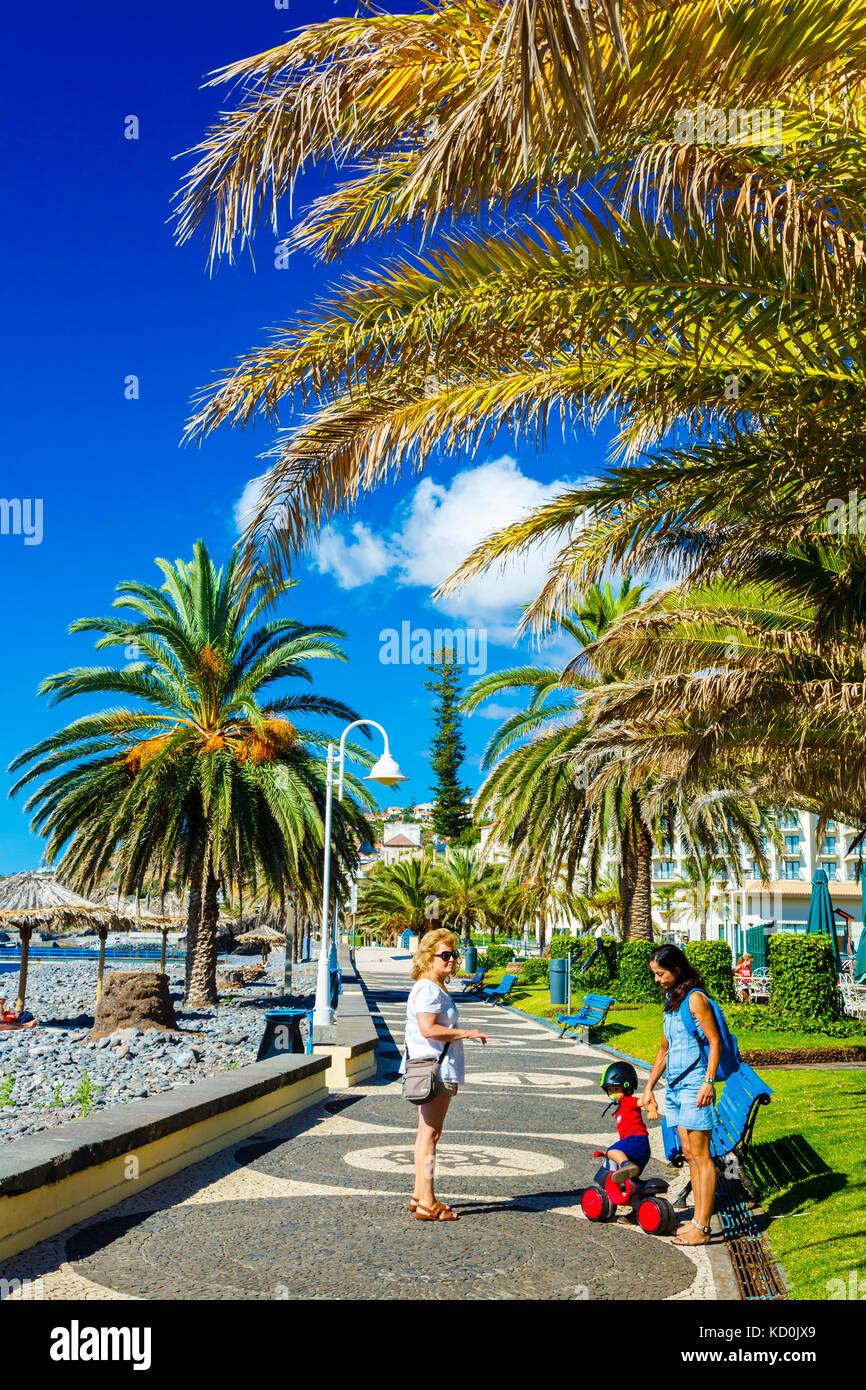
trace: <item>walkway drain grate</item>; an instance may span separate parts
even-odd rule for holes
[[[788,1299],[788,1294],[775,1263],[768,1251],[754,1216],[747,1204],[747,1195],[742,1183],[723,1176],[718,1179],[716,1210],[722,1224],[722,1232],[731,1261],[741,1298],[747,1301]]]

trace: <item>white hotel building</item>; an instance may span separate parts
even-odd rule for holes
[[[813,875],[821,867],[827,873],[832,904],[850,919],[854,943],[858,941],[863,922],[861,881],[861,853],[866,861],[866,846],[850,849],[860,832],[837,822],[828,822],[820,852],[816,837],[817,817],[804,812],[786,811],[778,812],[778,836],[765,835],[764,848],[771,869],[768,881],[761,881],[757,864],[747,859],[742,860],[740,882],[718,883],[707,922],[707,938],[717,939],[725,925],[744,929],[773,922],[778,930],[793,929],[806,923]],[[653,856],[653,886],[683,877],[685,851],[677,843],[671,856]],[[689,908],[679,910],[672,921],[677,935],[685,931],[693,940],[699,931],[699,922]],[[845,918],[837,917],[841,935]]]

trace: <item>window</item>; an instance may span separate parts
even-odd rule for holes
[[[834,821],[829,820],[826,827],[827,831],[835,831],[836,827]]]
[[[799,855],[800,849],[799,835],[789,835],[785,837],[785,852],[790,855],[794,854]]]
[[[796,880],[799,876],[799,861],[785,861],[784,868],[784,878],[787,880]]]
[[[796,813],[788,811],[782,811],[779,817],[779,823],[782,828],[799,828],[799,819]]]
[[[857,882],[860,876],[859,868],[857,863],[849,863],[847,866],[847,879],[852,882]]]
[[[835,835],[827,835],[825,838],[822,850],[822,854],[827,855],[835,855],[836,851],[836,839]]]
[[[822,865],[829,880],[836,881],[838,874],[838,867],[835,861],[830,861],[822,863]]]
[[[673,880],[676,876],[676,866],[675,861],[669,860],[662,860],[658,868],[657,877],[663,880]]]

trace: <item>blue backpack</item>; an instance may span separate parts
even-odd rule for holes
[[[731,1034],[720,1006],[702,990],[690,990],[679,1008],[680,1018],[687,1033],[697,1040],[703,1056],[707,1055],[706,1045],[703,1039],[697,1036],[697,1022],[688,1006],[691,993],[696,992],[704,994],[715,1021],[720,1036],[721,1048],[719,1061],[716,1072],[716,1079],[723,1082],[741,1068],[741,1058],[736,1036]]]

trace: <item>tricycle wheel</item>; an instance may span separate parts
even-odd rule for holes
[[[609,1221],[615,1212],[615,1208],[603,1189],[597,1185],[592,1185],[583,1192],[581,1199],[581,1206],[584,1214],[590,1221]]]
[[[675,1221],[675,1213],[670,1203],[664,1197],[654,1197],[643,1200],[638,1207],[637,1216],[639,1224],[644,1231],[650,1234],[665,1235],[672,1229]]]

